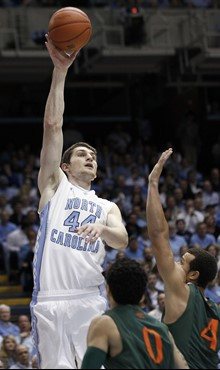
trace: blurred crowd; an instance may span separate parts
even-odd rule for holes
[[[163,282],[158,273],[151,247],[151,242],[148,237],[146,214],[146,197],[148,189],[148,175],[163,150],[170,146],[174,148],[174,153],[168,161],[161,178],[159,190],[161,200],[170,231],[170,244],[177,262],[190,247],[202,247],[215,257],[220,268],[220,165],[220,155],[208,154],[211,165],[208,172],[198,171],[194,141],[188,148],[189,157],[183,147],[177,150],[170,142],[166,144],[161,148],[153,144],[151,128],[148,121],[140,121],[136,126],[137,134],[136,138],[119,124],[106,136],[104,141],[92,143],[98,149],[98,175],[92,187],[100,197],[106,198],[114,202],[119,206],[129,237],[129,243],[126,251],[118,251],[106,246],[107,257],[106,262],[106,268],[117,259],[126,257],[134,259],[143,265],[148,277],[148,284],[145,296],[141,304],[144,310],[160,320],[164,306],[164,287]],[[37,187],[37,178],[39,167],[39,152],[34,154],[29,144],[19,148],[12,144],[8,144],[5,150],[0,150],[0,268],[8,274],[10,281],[17,281],[22,285],[24,292],[31,295],[33,285],[32,274],[32,263],[34,247],[39,224],[38,208],[39,194]],[[0,337],[1,341],[0,358],[2,362],[7,361],[8,368],[18,362],[20,351],[26,359],[26,364],[30,362],[31,347],[27,355],[27,350],[21,337],[26,339],[30,334],[30,322],[28,317],[24,316],[18,318],[17,327],[10,323],[10,309],[2,305],[0,309]],[[220,296],[219,275],[205,290],[206,295],[220,305]],[[77,136],[77,141],[85,139],[81,133],[74,130],[69,129],[64,134],[66,147],[73,143],[67,141]],[[182,130],[179,137],[184,137]],[[195,131],[195,137],[199,136]]]

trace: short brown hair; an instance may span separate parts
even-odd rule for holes
[[[70,147],[64,152],[62,157],[61,164],[66,163],[70,164],[70,160],[73,152],[75,148],[80,147],[85,147],[89,149],[95,153],[97,156],[97,152],[96,149],[87,143],[83,142],[79,142],[74,144]]]

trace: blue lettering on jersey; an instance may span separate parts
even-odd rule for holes
[[[74,198],[73,207],[75,209],[79,209],[81,202],[82,201],[78,198]]]
[[[76,235],[72,235],[68,233],[60,232],[56,229],[53,229],[51,233],[50,238],[51,242],[57,244],[67,247],[78,250],[78,251],[89,252],[96,254],[97,254],[100,248],[100,241],[98,240],[94,243],[87,243],[85,239]]]
[[[81,210],[88,211],[88,201],[84,199],[82,199],[82,201]]]
[[[90,207],[89,211],[92,213],[94,213],[94,208],[97,206],[94,202],[90,201],[89,202]]]
[[[96,217],[100,219],[101,217],[102,211],[102,207],[95,203],[91,201],[88,202],[86,199],[74,198],[69,198],[71,199],[67,199],[67,204],[66,202],[65,210],[69,210],[74,209],[88,211],[94,214],[95,214]]]
[[[69,247],[70,249],[71,241],[71,236],[72,238],[71,234],[66,233],[65,235],[64,246]]]
[[[76,249],[77,244],[78,240],[78,236],[76,235],[75,234],[72,238],[71,247],[72,249]]]

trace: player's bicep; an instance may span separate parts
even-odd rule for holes
[[[159,236],[156,242],[154,241],[152,245],[153,253],[155,257],[158,270],[166,286],[178,286],[178,281],[181,282],[178,269],[174,259],[173,253],[170,246],[169,242],[166,237],[161,236],[160,238]]]
[[[103,351],[107,352],[108,350],[108,338],[106,326],[105,320],[106,321],[105,317],[102,316],[97,318],[92,321],[88,332],[87,341],[87,346],[90,347],[94,347],[98,348]]]

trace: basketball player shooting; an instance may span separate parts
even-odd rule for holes
[[[39,211],[41,222],[36,244],[33,268],[34,272],[34,288],[31,306],[33,335],[39,358],[40,367],[46,369],[73,369],[81,366],[81,361],[86,350],[86,341],[88,328],[92,320],[106,310],[106,300],[101,294],[104,281],[102,264],[105,258],[105,242],[110,246],[118,250],[126,248],[128,240],[127,233],[123,224],[121,214],[117,206],[110,201],[97,197],[94,191],[90,190],[91,182],[95,179],[97,170],[96,150],[87,143],[77,143],[66,150],[62,158],[63,142],[62,130],[64,107],[64,88],[67,72],[77,56],[77,52],[67,55],[56,48],[47,35],[46,45],[54,66],[51,86],[45,109],[44,122],[43,143],[41,152],[38,184],[41,197],[39,207]]]

